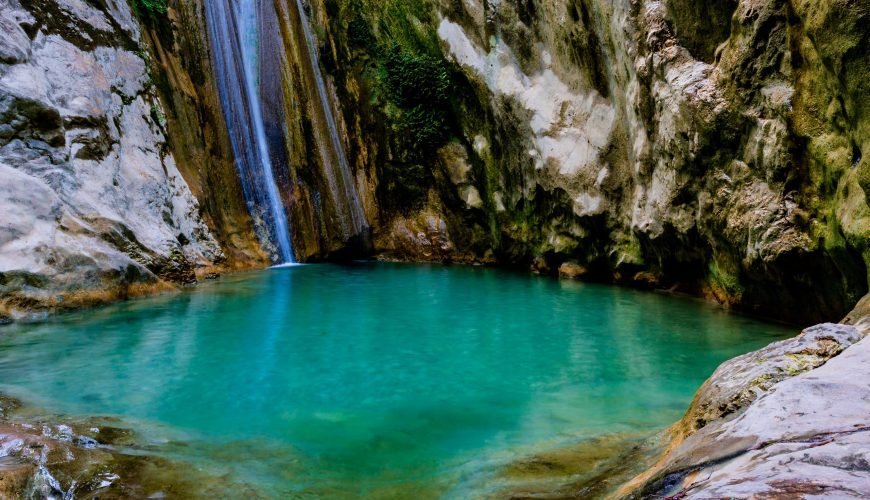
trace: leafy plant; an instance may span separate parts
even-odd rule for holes
[[[167,0],[135,0],[137,7],[142,9],[145,13],[152,14],[166,14],[167,10]]]
[[[409,107],[420,105],[434,106],[445,103],[448,99],[451,86],[450,72],[441,59],[425,55],[419,55],[404,51],[398,47],[393,47],[386,55],[384,63],[384,79],[391,96],[400,106]]]
[[[441,58],[418,54],[394,46],[385,52],[381,66],[381,80],[389,99],[399,110],[396,125],[412,156],[427,154],[441,146],[449,139],[450,131],[449,123],[450,97],[452,85],[450,71]]]
[[[402,117],[399,122],[399,126],[413,150],[424,152],[433,151],[445,143],[449,137],[449,130],[445,110],[419,105],[403,113]]]

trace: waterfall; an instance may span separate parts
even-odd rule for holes
[[[293,263],[293,254],[286,212],[276,182],[263,116],[263,104],[259,90],[259,63],[261,54],[259,39],[259,0],[207,0],[204,4],[212,48],[218,91],[245,197],[259,238],[264,247],[272,249],[272,259],[277,263]]]
[[[299,45],[304,48],[305,55],[299,53],[300,59],[292,62],[304,67],[301,73],[309,92],[310,117],[316,130],[317,150],[323,169],[323,177],[327,184],[337,211],[344,239],[356,236],[366,236],[368,226],[337,125],[328,89],[320,65],[316,39],[302,0],[279,0],[275,2],[278,13]]]
[[[351,175],[350,168],[342,142],[341,142],[320,65],[317,50],[316,40],[313,35],[310,23],[301,0],[295,0],[301,21],[301,25],[308,51],[320,103],[325,119],[332,150],[336,157],[337,165],[327,171],[332,174],[330,181],[334,189],[340,189],[344,194],[344,198],[347,202],[350,221],[352,225],[351,229],[354,234],[362,232],[367,225]],[[334,171],[339,171],[340,180],[335,178]],[[335,186],[339,181],[342,187]]]

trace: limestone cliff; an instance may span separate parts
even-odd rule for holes
[[[554,273],[564,264],[575,275],[686,291],[711,297],[723,303],[802,323],[840,317],[867,291],[869,166],[862,152],[869,148],[868,115],[868,0],[826,2],[771,0],[699,2],[690,0],[575,0],[435,1],[312,0],[311,15],[321,27],[321,63],[331,72],[344,110],[350,153],[359,171],[374,172],[379,213],[375,231],[378,251],[398,258],[502,262]]]
[[[276,137],[276,176],[289,217],[294,246],[300,259],[364,254],[366,229],[372,224],[375,253],[386,258],[497,263],[529,267],[538,272],[664,288],[707,296],[725,304],[804,324],[841,317],[867,290],[870,170],[863,153],[870,145],[867,116],[870,0],[719,0],[712,2],[689,0],[309,0],[301,17],[294,1],[265,1],[268,59],[262,68],[261,91],[275,97],[266,118]],[[211,266],[265,265],[268,252],[259,247],[240,185],[215,83],[203,1],[2,0],[0,165],[5,169],[0,230],[2,314],[114,298],[168,284],[190,282]],[[331,168],[339,159],[329,127],[338,131],[366,222],[349,226]],[[316,102],[320,97],[339,114],[332,125]],[[315,92],[312,77],[318,68],[327,76],[321,95]],[[308,18],[317,47],[306,46],[302,18]]]
[[[215,174],[201,171],[205,165],[192,157],[198,143],[182,139],[184,147],[170,148],[172,135],[184,106],[174,106],[171,122],[157,94],[154,75],[140,27],[128,3],[121,1],[48,0],[35,2],[1,0],[0,5],[0,175],[0,320],[37,315],[47,311],[96,303],[191,283],[217,266],[237,261],[232,244],[220,244],[230,233],[221,222],[232,216],[231,206],[214,206],[212,201],[226,195],[207,181]],[[178,93],[191,88],[176,79]]]

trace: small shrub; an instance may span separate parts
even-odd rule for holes
[[[399,122],[399,127],[408,142],[411,149],[418,152],[428,152],[433,151],[445,143],[449,137],[449,131],[446,113],[441,109],[419,105],[409,110],[404,112]]]
[[[151,14],[166,14],[167,10],[167,0],[136,0],[136,6],[141,9],[144,13]]]
[[[381,66],[381,81],[388,99],[398,108],[399,112],[395,124],[409,158],[417,158],[427,155],[445,143],[450,137],[450,101],[452,88],[451,73],[442,59],[414,53],[394,45],[384,53]]]
[[[395,46],[387,53],[384,63],[384,80],[391,97],[395,100],[398,105],[405,107],[411,107],[419,105],[435,106],[443,104],[448,100],[451,86],[450,72],[441,59],[425,55],[417,55],[405,51]]]

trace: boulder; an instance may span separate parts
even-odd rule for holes
[[[842,324],[824,324],[809,328],[796,338],[782,341],[724,363],[701,388],[685,417],[669,431],[671,443],[653,467],[624,486],[617,496],[633,497],[670,496],[678,498],[791,498],[817,495],[844,498],[867,498],[870,494],[870,379],[870,342],[865,299]]]

